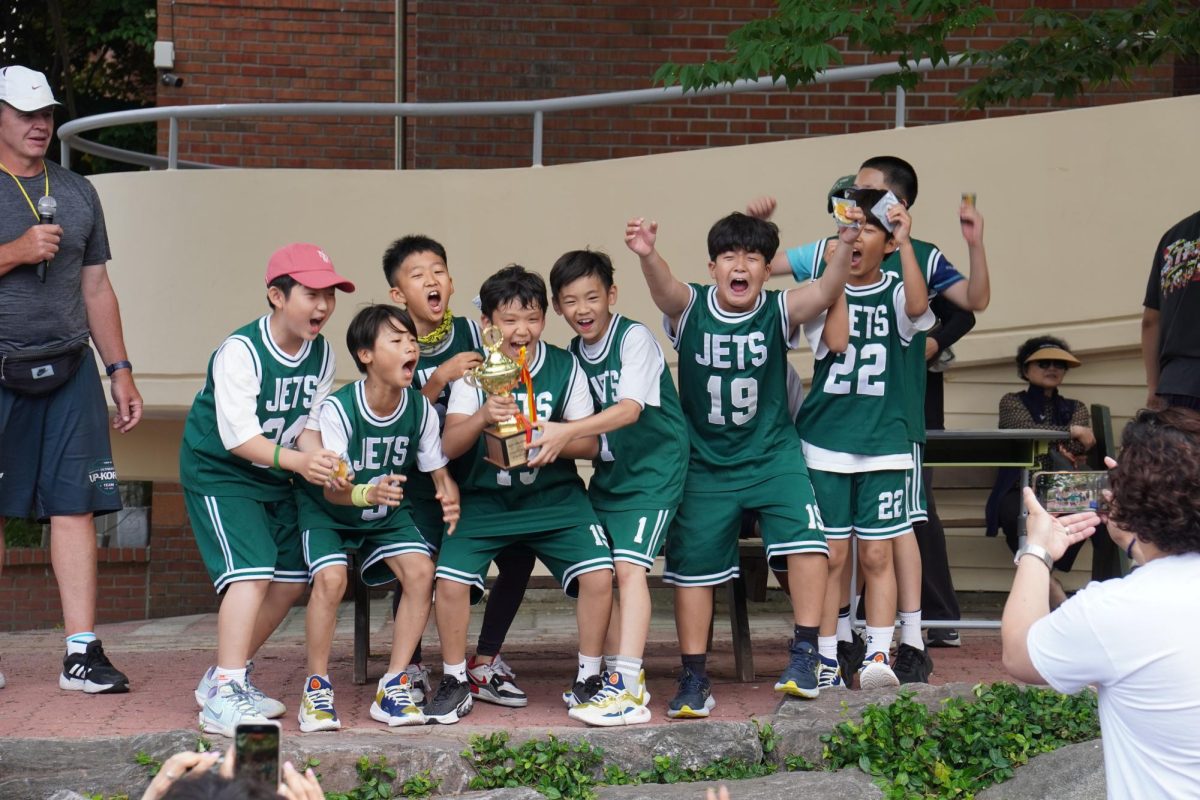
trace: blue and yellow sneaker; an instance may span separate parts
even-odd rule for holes
[[[820,661],[817,684],[819,689],[835,689],[846,688],[837,659],[827,659],[824,657],[819,657]]]
[[[821,661],[818,651],[810,642],[793,642],[790,646],[790,658],[788,666],[774,686],[774,690],[793,696],[808,699],[819,697],[818,673]]]
[[[370,709],[370,716],[377,721],[386,723],[390,726],[424,725],[426,720],[421,708],[414,701],[411,694],[412,687],[411,676],[406,672],[401,672],[385,684],[381,680],[378,686],[376,695]]]
[[[651,718],[651,711],[625,686],[622,676],[616,672],[610,672],[605,680],[604,687],[589,701],[572,707],[568,713],[569,717],[583,722],[589,725],[604,727],[630,725],[648,722]]]
[[[899,680],[889,664],[888,655],[883,652],[876,652],[871,654],[863,661],[858,673],[859,689],[872,689],[899,686]]]
[[[334,694],[331,683],[316,675],[310,675],[307,681],[305,690],[302,696],[298,718],[301,731],[306,733],[311,732],[341,729],[341,724],[333,704]]]
[[[685,718],[706,718],[717,703],[711,694],[711,682],[707,676],[700,677],[684,666],[678,685],[677,693],[668,703],[667,716],[672,719]]]

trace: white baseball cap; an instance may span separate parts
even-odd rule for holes
[[[45,74],[17,65],[0,68],[0,100],[20,111],[31,112],[60,104],[55,99]]]

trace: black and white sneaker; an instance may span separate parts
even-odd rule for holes
[[[604,676],[594,674],[583,681],[575,681],[571,691],[563,693],[562,697],[568,709],[573,708],[578,705],[589,702],[604,688],[605,682]]]
[[[454,724],[469,713],[474,703],[468,681],[460,681],[451,675],[445,675],[438,687],[436,693],[431,699],[427,698],[424,710],[425,724]]]
[[[517,686],[510,670],[505,671],[506,665],[497,658],[496,662],[485,664],[479,663],[468,668],[468,679],[471,691],[475,699],[507,707],[524,707],[529,703],[526,693]]]
[[[59,678],[59,687],[65,690],[82,691],[89,694],[112,693],[124,693],[129,691],[128,679],[126,675],[115,668],[105,654],[100,640],[96,639],[87,644],[85,652],[81,654],[66,654],[63,661],[63,670]]]

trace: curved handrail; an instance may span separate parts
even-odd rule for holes
[[[680,86],[623,91],[533,100],[412,103],[350,102],[242,103],[169,106],[113,112],[84,117],[64,124],[59,131],[62,148],[62,164],[69,166],[71,149],[119,161],[155,168],[220,168],[210,164],[182,161],[178,159],[179,120],[295,116],[443,117],[532,115],[534,119],[532,166],[542,166],[543,116],[548,113],[672,101],[682,99],[785,89],[786,83],[768,76],[685,93]],[[111,126],[163,120],[170,122],[167,157],[135,152],[86,140],[81,134]],[[866,80],[901,71],[900,63],[890,62],[829,69],[816,74],[813,83],[820,84],[851,80]],[[905,127],[904,91],[897,88],[896,127]],[[930,59],[923,59],[910,66],[913,71],[925,72],[937,68]],[[950,67],[958,65],[958,57],[952,57]]]

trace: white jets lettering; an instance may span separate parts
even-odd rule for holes
[[[383,436],[379,437],[364,437],[361,441],[361,457],[353,464],[355,471],[372,470],[377,470],[403,467],[409,444],[409,437],[403,436]]]
[[[850,303],[848,307],[849,313],[849,332],[852,337],[888,337],[890,328],[887,307],[883,305],[877,306],[866,306]],[[860,322],[864,323],[860,329]]]
[[[313,397],[317,387],[317,376],[295,376],[276,379],[273,399],[269,400],[266,405],[266,410],[272,412],[284,412],[297,407],[311,410]]]
[[[590,382],[593,388],[593,394],[600,399],[602,404],[610,403],[619,391],[620,373],[614,370],[610,370],[590,378]]]
[[[704,333],[701,351],[694,357],[699,365],[722,369],[745,369],[749,366],[760,366],[767,360],[768,352],[765,334],[759,330],[748,334],[718,334]]]
[[[553,395],[549,392],[538,392],[536,396],[536,407],[539,420],[549,420],[551,416],[553,407]],[[514,392],[514,397],[522,414],[528,414],[528,406],[527,393],[523,392]]]

